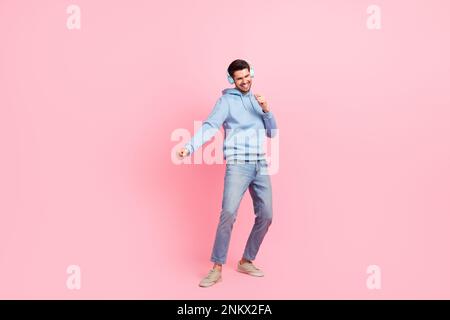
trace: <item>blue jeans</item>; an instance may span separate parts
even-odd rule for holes
[[[255,216],[255,221],[244,250],[243,258],[251,261],[255,259],[256,255],[272,221],[272,194],[271,183],[266,160],[265,159],[246,162],[241,161],[227,162],[224,183],[224,187],[221,213],[211,257],[211,261],[215,263],[225,264],[233,225],[236,219],[238,209],[244,193],[248,188],[252,199]]]

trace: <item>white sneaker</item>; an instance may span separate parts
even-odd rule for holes
[[[250,262],[245,262],[241,264],[242,263],[238,262],[238,266],[237,270],[240,272],[248,274],[254,276],[259,277],[263,277],[264,275],[263,271],[257,268]]]
[[[218,282],[222,280],[221,273],[221,271],[216,269],[211,269],[205,277],[200,281],[199,286],[202,287],[208,287],[213,285]]]

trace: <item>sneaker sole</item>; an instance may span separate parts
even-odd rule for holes
[[[221,277],[216,281],[211,283],[211,284],[203,286],[199,284],[199,287],[206,288],[213,286],[214,284],[218,284],[217,283],[222,281],[222,277]]]
[[[242,273],[256,277],[262,277],[265,275],[263,274],[253,274],[248,272],[244,270],[242,270],[238,268],[237,271],[241,273]]]

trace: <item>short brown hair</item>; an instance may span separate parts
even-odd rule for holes
[[[242,70],[247,68],[249,72],[250,70],[250,65],[245,60],[237,59],[238,60],[234,60],[229,66],[227,70],[229,75],[234,78],[234,72],[237,71]]]

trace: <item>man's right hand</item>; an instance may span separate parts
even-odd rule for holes
[[[185,148],[181,148],[177,153],[178,157],[181,159],[182,159],[188,156],[189,154],[189,150]]]

